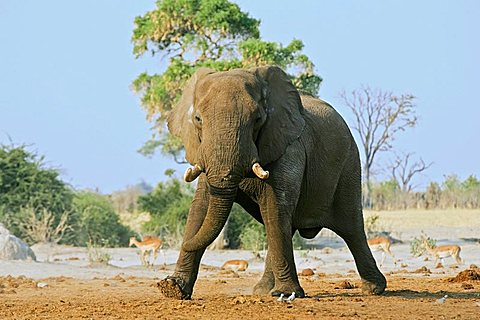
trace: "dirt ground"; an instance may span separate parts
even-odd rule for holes
[[[157,282],[173,272],[179,250],[166,249],[155,262],[155,268],[145,268],[140,265],[139,250],[135,248],[109,248],[104,250],[111,257],[108,265],[92,265],[86,248],[62,246],[36,245],[32,247],[37,257],[37,262],[21,261],[0,261],[0,320],[7,319],[239,319],[243,320],[266,319],[473,319],[480,319],[480,270],[460,274],[464,277],[455,282],[448,281],[472,265],[480,266],[480,240],[477,235],[480,225],[480,210],[460,211],[414,211],[379,213],[381,228],[392,232],[392,236],[400,241],[393,244],[391,249],[397,259],[387,258],[381,269],[388,279],[387,291],[381,296],[370,296],[362,294],[353,258],[343,242],[337,237],[328,235],[315,239],[317,248],[295,251],[297,271],[310,267],[317,274],[299,279],[308,296],[304,299],[296,299],[290,304],[269,296],[251,296],[252,288],[263,272],[264,262],[248,250],[232,250],[206,251],[192,300],[182,301],[165,298],[157,288]],[[463,264],[457,266],[452,258],[446,258],[441,267],[437,268],[431,256],[414,257],[410,251],[410,241],[419,235],[422,230],[442,244],[460,244]],[[250,263],[247,272],[227,273],[219,271],[221,265],[229,259],[245,259]],[[435,302],[445,295],[449,295],[442,305]],[[378,263],[381,259],[381,252],[373,252]],[[350,286],[345,281],[355,286],[350,289],[345,288]]]
[[[155,285],[159,279],[144,278],[120,275],[111,278],[84,280],[62,277],[34,280],[24,277],[0,277],[0,319],[314,319],[354,319],[480,319],[480,281],[474,280],[455,282],[448,281],[449,277],[433,277],[427,273],[387,274],[388,290],[381,296],[370,296],[362,294],[361,288],[343,289],[345,280],[356,286],[361,285],[357,274],[343,275],[317,275],[309,277],[301,277],[301,282],[309,298],[295,299],[292,303],[278,302],[274,297],[250,295],[251,289],[261,275],[233,273],[222,273],[199,279],[196,285],[193,299],[188,301],[171,300],[163,297]],[[441,305],[435,301],[445,295],[449,296]]]

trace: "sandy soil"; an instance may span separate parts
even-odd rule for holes
[[[343,276],[333,275],[302,277],[301,282],[309,297],[304,299],[295,299],[291,304],[277,301],[273,297],[248,295],[259,274],[230,274],[218,273],[210,277],[200,279],[197,283],[194,299],[189,301],[181,301],[164,298],[155,286],[158,279],[118,276],[111,278],[84,280],[63,277],[49,278],[36,281],[26,278],[0,278],[1,290],[0,319],[174,319],[317,319],[321,318],[336,319],[346,318],[365,319],[479,319],[480,311],[480,281],[449,282],[446,277],[432,277],[427,274],[393,274],[388,276],[388,289],[383,296],[367,296],[362,294],[360,288],[342,289],[342,282],[346,280],[355,285],[359,285],[359,279],[353,274]],[[444,304],[439,304],[435,301],[445,295],[449,295]],[[38,284],[49,284],[41,289]]]

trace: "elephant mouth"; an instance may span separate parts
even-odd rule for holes
[[[192,167],[187,168],[184,174],[184,180],[187,182],[192,182],[196,179],[198,178],[198,177],[204,170],[200,165],[196,164]],[[265,180],[269,178],[269,171],[264,170],[261,165],[257,162],[255,162],[252,166],[251,170],[252,170],[255,175],[261,180]],[[230,180],[230,178],[224,178],[225,181]]]
[[[210,195],[215,196],[221,197],[230,195],[234,193],[236,193],[237,187],[238,186],[232,187],[216,187],[209,183],[207,183],[208,189]]]

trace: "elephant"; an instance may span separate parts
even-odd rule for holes
[[[253,289],[253,294],[278,296],[295,293],[297,297],[304,297],[305,293],[298,280],[293,254],[292,237],[297,230],[303,238],[313,239],[323,227],[330,229],[343,238],[352,254],[362,281],[362,289],[369,294],[382,294],[387,281],[378,268],[367,243],[364,227],[361,197],[361,167],[357,146],[347,124],[335,109],[326,102],[307,94],[300,94],[284,71],[279,66],[265,66],[249,69],[235,69],[227,71],[216,71],[206,68],[199,68],[188,81],[179,102],[172,109],[167,117],[170,132],[181,139],[185,148],[185,158],[192,166],[185,171],[184,179],[189,182],[199,178],[187,220],[182,244],[174,273],[157,283],[164,296],[190,300],[198,274],[200,261],[208,245],[214,241],[224,227],[234,202],[238,204],[256,220],[265,225],[268,250],[266,255],[264,273]]]

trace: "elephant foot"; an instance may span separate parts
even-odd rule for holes
[[[191,299],[191,291],[189,294],[185,289],[185,282],[181,278],[173,277],[168,277],[163,280],[157,283],[157,286],[162,293],[165,297],[170,298],[181,300],[187,300]]]
[[[270,292],[273,288],[275,283],[273,277],[272,279],[268,279],[262,278],[255,286],[253,290],[253,294],[258,295],[266,295],[270,293]]]
[[[270,291],[271,295],[274,296],[278,297],[282,294],[286,297],[290,296],[294,291],[295,293],[295,297],[298,298],[303,298],[305,297],[305,293],[303,289],[299,286],[283,286],[279,287],[276,287]]]
[[[386,287],[386,279],[382,276],[379,281],[373,282],[363,279],[362,280],[362,291],[364,294],[375,295],[379,295],[383,293]]]

